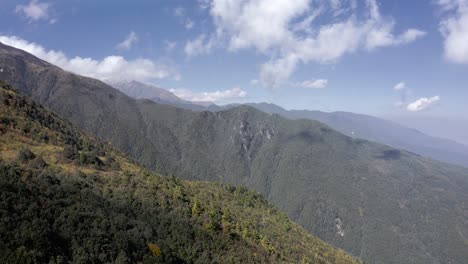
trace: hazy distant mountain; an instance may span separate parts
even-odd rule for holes
[[[405,114],[389,114],[385,116],[385,119],[393,121],[404,126],[408,126],[416,129],[424,133],[428,133],[433,136],[437,137],[451,139],[468,147],[468,116],[462,112],[455,116],[447,117],[433,116],[425,113],[421,115],[415,113],[407,115]]]
[[[0,79],[4,79],[82,128],[104,140],[109,141],[149,168],[188,179],[216,181],[246,186],[261,192],[294,220],[329,243],[345,249],[371,263],[465,263],[468,256],[466,241],[468,234],[468,209],[468,169],[436,161],[387,146],[346,136],[317,121],[288,119],[276,114],[268,114],[248,106],[241,106],[218,112],[195,112],[146,100],[135,100],[99,81],[65,72],[20,50],[0,45]],[[256,224],[261,226],[269,224],[263,221]]]
[[[202,111],[207,110],[211,111],[215,110],[219,110],[218,106],[211,102],[207,102],[199,101],[201,102],[183,100],[171,92],[167,90],[153,85],[147,84],[132,80],[133,81],[108,81],[107,83],[113,87],[119,90],[125,94],[133,98],[138,99],[148,99],[158,103],[174,105],[182,108],[197,111]]]
[[[124,93],[129,96],[136,99],[148,99],[152,100],[156,102],[177,103],[187,103],[187,101],[183,100],[175,95],[169,91],[165,89],[135,81],[109,81],[108,84]]]
[[[450,140],[430,136],[414,129],[408,128],[391,121],[367,115],[358,114],[347,112],[333,112],[329,113],[320,111],[302,110],[287,110],[277,105],[269,103],[246,103],[249,105],[267,113],[275,113],[291,119],[306,119],[317,120],[326,124],[346,135],[357,138],[369,140],[399,148],[442,161],[463,166],[468,167],[468,146]],[[234,104],[221,106],[211,103],[207,105],[183,100],[172,94],[170,99],[166,99],[165,93],[171,93],[164,89],[132,81],[133,82],[114,83],[113,86],[131,97],[138,99],[143,98],[151,100],[160,103],[168,104],[194,111],[219,111],[228,109],[239,106],[239,104]],[[163,90],[160,96],[152,90]],[[126,87],[134,87],[130,90]],[[136,90],[140,92],[133,92]]]
[[[299,110],[286,110],[274,104],[262,103],[257,104],[248,104],[258,109],[268,113],[276,113],[289,118],[296,119],[304,118],[307,119],[317,120],[326,124],[346,135],[357,138],[360,138],[385,144],[398,148],[404,149],[415,153],[442,161],[468,167],[468,146],[446,139],[429,136],[414,129],[408,128],[391,121],[371,116],[346,112],[336,112],[328,113],[319,111]]]

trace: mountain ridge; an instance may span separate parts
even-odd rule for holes
[[[326,241],[372,263],[462,263],[467,258],[464,238],[468,232],[465,221],[468,213],[464,205],[468,199],[465,191],[468,187],[468,170],[436,161],[384,145],[346,136],[317,121],[287,119],[275,114],[271,115],[247,106],[216,112],[194,112],[145,100],[133,100],[102,82],[60,71],[53,72],[37,64],[26,62],[35,60],[29,54],[18,51],[20,55],[0,54],[0,67],[5,68],[0,77],[14,84],[18,83],[28,85],[23,90],[88,132],[106,141],[110,141],[121,150],[153,170],[164,173],[169,173],[188,179],[217,181],[237,185],[244,185],[265,194],[270,201],[284,211],[294,220]]]
[[[133,263],[137,262],[150,263],[243,263],[247,262],[264,263],[362,263],[341,250],[333,248],[290,221],[286,215],[267,203],[262,196],[243,187],[226,186],[216,183],[183,181],[174,177],[165,177],[149,172],[111,147],[80,132],[68,122],[22,95],[16,90],[0,81],[0,189],[2,193],[0,204],[0,263]]]
[[[311,120],[317,120],[328,125],[342,133],[349,136],[369,140],[399,148],[442,161],[466,167],[468,167],[468,146],[452,140],[430,136],[415,129],[406,127],[395,122],[373,116],[343,111],[326,112],[315,110],[287,110],[277,105],[270,103],[244,103],[267,113],[275,113],[291,119],[299,119],[303,118]],[[149,96],[145,98],[159,103],[172,105],[186,109],[196,111],[220,111],[239,106],[239,104],[232,104],[219,106],[214,104],[207,107],[180,99],[180,101],[172,101],[161,98],[150,98]],[[110,84],[125,93],[125,84]],[[126,94],[133,98],[142,99],[142,97],[137,97],[127,92]],[[140,88],[144,89],[145,85],[140,83]]]

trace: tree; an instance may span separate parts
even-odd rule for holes
[[[196,199],[195,198],[194,203],[192,207],[192,216],[199,216],[201,212],[201,210],[198,199]]]
[[[220,216],[219,210],[218,210],[212,206],[209,212],[209,222],[207,226],[207,228],[213,230],[213,231],[217,231],[220,230],[221,214]]]
[[[232,217],[231,212],[229,208],[229,206],[223,213],[222,218],[221,216],[223,230],[226,232],[230,232],[232,227],[231,221],[232,223]]]

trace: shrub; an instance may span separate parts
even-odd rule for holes
[[[33,160],[31,163],[31,167],[32,167],[36,169],[42,169],[48,166],[48,165],[41,156],[39,156],[34,159]]]
[[[37,156],[28,148],[23,148],[21,149],[20,149],[17,156],[17,160],[21,162],[26,162],[35,158]]]
[[[65,158],[70,160],[74,160],[80,157],[80,154],[76,147],[68,146],[66,146],[63,151],[62,154]]]
[[[79,155],[80,164],[83,165],[94,165],[98,167],[100,167],[105,164],[98,158],[94,152],[82,151],[81,151]]]

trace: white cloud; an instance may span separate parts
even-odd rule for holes
[[[129,50],[134,44],[138,42],[139,39],[138,38],[137,34],[133,31],[131,31],[122,42],[118,43],[116,47],[121,50]]]
[[[286,0],[245,0],[241,1],[223,0],[211,0],[209,6],[203,1],[204,7],[208,7],[216,28],[215,39],[228,49],[233,51],[243,49],[253,49],[271,58],[260,67],[260,81],[267,87],[277,87],[287,81],[300,63],[316,62],[321,63],[332,63],[347,54],[362,50],[372,50],[383,47],[400,45],[411,42],[423,36],[426,32],[416,29],[408,29],[399,34],[394,33],[395,22],[390,18],[383,17],[380,13],[377,2],[373,0],[366,0],[364,6],[364,12],[358,12],[356,1],[321,1],[299,0],[294,1]],[[321,24],[317,24],[318,17],[320,17]],[[331,18],[325,16],[333,13]]]
[[[324,79],[318,79],[314,80],[307,80],[301,83],[301,86],[305,88],[320,89],[326,88],[328,84],[328,80]]]
[[[50,13],[50,8],[51,4],[47,3],[42,3],[37,0],[32,0],[26,5],[17,5],[15,9],[15,12],[23,15],[27,18],[28,18],[30,22],[35,21],[42,20],[46,20],[53,24],[58,20],[55,18],[51,18]]]
[[[189,19],[188,19],[185,24],[185,28],[188,30],[193,28],[195,24],[195,22]]]
[[[440,22],[439,29],[444,38],[444,55],[449,61],[457,63],[468,63],[468,0],[439,0],[438,3],[441,6],[442,10],[449,14]]]
[[[202,34],[195,39],[186,43],[184,50],[187,56],[191,57],[193,56],[210,53],[213,48],[215,45],[216,41],[213,37],[209,38],[203,34]]]
[[[164,43],[165,47],[165,50],[168,52],[172,51],[177,45],[177,43],[173,41],[166,40]]]
[[[412,93],[412,92],[408,87],[406,83],[402,81],[393,86],[393,90],[397,92],[400,96],[400,100],[393,105],[398,108],[403,108],[407,107],[408,103],[407,102],[407,97],[411,95]]]
[[[247,96],[247,93],[239,87],[236,87],[231,89],[220,91],[209,92],[195,93],[189,90],[183,89],[171,89],[170,91],[179,97],[183,99],[188,101],[207,102],[220,102],[243,98]]]
[[[265,86],[274,88],[279,86],[285,83],[289,78],[295,70],[298,62],[297,56],[293,54],[290,54],[286,57],[270,61],[261,65],[260,72],[260,79],[261,83]]]
[[[419,99],[409,104],[408,103],[407,110],[410,111],[414,112],[418,111],[421,111],[428,108],[429,107],[440,100],[440,98],[439,96],[436,96],[428,98],[424,97]]]
[[[399,44],[405,44],[410,43],[426,35],[427,33],[424,31],[423,31],[416,29],[409,29],[403,33],[399,38],[397,38],[394,44],[398,45]]]
[[[396,91],[400,91],[405,89],[406,87],[406,83],[404,82],[400,82],[398,83],[392,88]]]
[[[100,60],[79,57],[69,58],[62,51],[47,50],[39,45],[14,36],[0,36],[0,42],[26,51],[42,59],[58,66],[66,70],[82,75],[100,79],[102,80],[123,79],[145,81],[167,78],[179,79],[180,75],[174,68],[169,65],[156,63],[148,59],[140,58],[133,60],[126,60],[125,57],[112,55]]]

